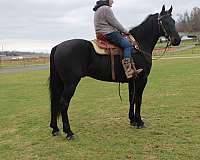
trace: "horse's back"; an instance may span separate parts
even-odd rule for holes
[[[71,40],[65,41],[57,45],[54,57],[55,64],[58,71],[61,75],[62,76],[64,77],[72,75],[79,78],[83,77],[86,73],[85,73],[89,62],[91,49],[91,44],[89,41],[81,39],[73,39]]]
[[[61,56],[61,55],[66,57],[67,56],[72,56],[70,55],[76,56],[80,56],[84,54],[79,52],[85,52],[89,50],[91,46],[91,43],[89,41],[81,39],[70,39],[72,40],[68,40],[61,43],[57,45],[57,47],[56,51],[55,56]]]

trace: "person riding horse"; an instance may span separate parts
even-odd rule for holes
[[[65,133],[68,140],[74,139],[74,134],[71,129],[70,126],[68,114],[69,105],[78,85],[82,78],[89,77],[99,80],[109,82],[119,82],[128,84],[129,92],[129,104],[130,106],[128,116],[130,121],[130,125],[140,128],[146,127],[145,126],[141,116],[141,108],[143,92],[147,83],[149,74],[150,74],[152,65],[152,53],[158,40],[161,36],[165,36],[173,46],[179,46],[181,39],[176,29],[175,21],[172,17],[172,5],[169,10],[165,10],[164,4],[161,12],[149,15],[141,24],[131,29],[129,33],[134,36],[137,41],[140,45],[140,53],[134,56],[134,60],[139,68],[143,68],[142,74],[135,80],[129,79],[125,76],[121,62],[119,57],[116,57],[116,65],[119,69],[118,70],[116,81],[113,81],[112,76],[112,72],[108,64],[110,60],[110,56],[101,56],[97,55],[92,43],[93,42],[83,39],[71,39],[63,42],[53,47],[50,56],[50,65],[49,86],[51,105],[51,115],[50,126],[52,129],[52,135],[54,136],[59,135],[59,129],[57,121],[59,116],[62,116],[63,132]],[[103,28],[107,34],[117,30],[119,32],[115,27],[104,25],[107,21],[102,22],[103,27],[99,26],[101,32]],[[106,7],[107,11],[110,9],[106,6],[97,5],[95,9],[97,14],[102,9]]]
[[[134,47],[127,39],[123,37],[122,33],[126,35],[129,35],[129,33],[119,22],[115,17],[111,9],[113,2],[113,0],[101,0],[97,1],[95,6],[92,11],[95,11],[94,18],[94,23],[95,31],[98,39],[98,35],[104,36],[106,40],[111,43],[115,45],[124,49],[124,59],[122,60],[122,64],[125,71],[126,76],[128,79],[134,77],[140,73],[143,69],[140,69],[136,70],[131,53],[131,51],[134,55],[136,53],[136,49]]]

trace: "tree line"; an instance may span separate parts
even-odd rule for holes
[[[178,31],[181,32],[200,32],[200,8],[196,7],[194,7],[192,11],[189,14],[186,10],[183,14],[180,14],[179,13],[178,18],[176,26]]]

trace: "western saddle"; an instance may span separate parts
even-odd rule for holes
[[[105,36],[101,34],[97,34],[96,37],[97,39],[92,40],[91,43],[92,43],[95,50],[97,54],[104,55],[109,55],[111,58],[111,63],[112,75],[112,79],[115,81],[116,80],[114,64],[114,58],[117,54],[118,55],[121,57],[122,60],[123,56],[123,49],[117,46],[112,44],[106,40]],[[124,35],[124,37],[128,39],[135,48],[139,50],[139,46],[138,44],[132,35]]]

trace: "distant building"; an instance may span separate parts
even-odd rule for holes
[[[181,39],[182,41],[187,40],[192,40],[194,39],[188,36],[189,35],[185,35],[181,37]]]

